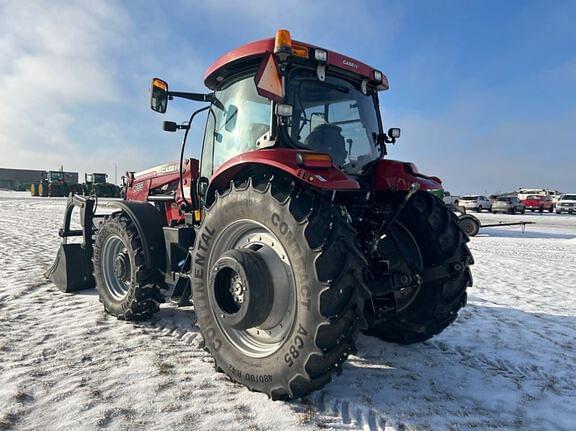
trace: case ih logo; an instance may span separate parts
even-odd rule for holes
[[[166,173],[176,171],[179,169],[179,165],[177,164],[166,164],[161,166],[160,166],[158,170],[159,173]]]
[[[345,59],[341,62],[345,65],[351,67],[355,69],[358,69],[358,64],[355,63],[349,60]]]

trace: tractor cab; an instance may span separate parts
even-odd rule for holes
[[[46,177],[47,181],[50,183],[63,183],[64,181],[64,172],[62,171],[48,171]]]
[[[89,173],[85,174],[85,181],[86,183],[95,184],[106,184],[108,175],[104,173]]]
[[[206,182],[212,181],[223,165],[234,165],[236,158],[251,152],[272,148],[292,150],[276,154],[293,158],[295,164],[306,165],[305,159],[314,159],[312,165],[335,168],[345,175],[360,175],[366,166],[386,153],[385,143],[393,143],[400,135],[400,129],[394,128],[384,132],[379,111],[378,91],[388,90],[388,80],[383,73],[354,59],[303,42],[293,41],[286,30],[280,30],[274,38],[249,43],[220,57],[206,72],[205,85],[214,92],[205,95],[168,91],[168,84],[157,78],[153,80],[151,96],[151,109],[165,113],[168,100],[174,97],[212,101],[208,111],[199,174]],[[174,126],[164,129],[174,131],[189,125]],[[349,183],[347,187],[340,183],[345,188],[355,188]]]

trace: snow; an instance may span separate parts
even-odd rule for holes
[[[73,295],[61,293],[41,276],[53,261],[58,245],[57,231],[62,220],[65,198],[30,198],[27,194],[1,191],[0,196],[0,404],[0,429],[280,429],[487,429],[574,429],[576,418],[576,301],[574,275],[576,264],[576,216],[549,214],[503,215],[479,214],[483,223],[524,220],[537,222],[522,233],[519,227],[484,228],[469,244],[477,264],[473,265],[474,287],[469,290],[468,304],[452,327],[433,339],[420,345],[398,346],[360,335],[358,355],[352,356],[331,384],[301,401],[271,402],[265,395],[253,393],[214,371],[211,357],[203,351],[192,308],[165,306],[151,322],[137,324],[119,321],[105,314],[94,291]]]

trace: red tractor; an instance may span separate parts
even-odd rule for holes
[[[209,67],[204,81],[210,93],[173,92],[157,77],[151,85],[151,109],[163,113],[173,97],[207,103],[182,124],[164,122],[165,131],[185,130],[180,160],[127,176],[124,201],[111,202],[118,210],[109,215],[94,215],[94,200],[83,196],[70,196],[61,236],[64,242],[48,275],[65,292],[95,286],[106,311],[122,320],[149,319],[166,299],[194,306],[197,322],[216,367],[236,381],[275,399],[298,398],[326,385],[351,353],[359,330],[387,341],[405,344],[425,341],[451,325],[466,302],[466,289],[473,282],[469,268],[473,261],[457,219],[442,202],[441,180],[419,173],[414,164],[386,159],[387,146],[400,136],[400,129],[383,130],[378,93],[389,88],[385,74],[345,55],[294,40],[282,29],[272,38],[250,43],[226,54]],[[200,111],[208,114],[200,160],[185,157],[185,144],[192,121]],[[73,207],[81,207],[82,230],[69,229]],[[83,243],[66,243],[69,236],[83,236]]]

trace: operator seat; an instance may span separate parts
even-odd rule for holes
[[[346,150],[345,140],[341,133],[342,129],[338,126],[326,123],[316,126],[304,140],[304,145],[316,151],[330,154],[336,166],[342,166],[345,162],[348,154]]]

